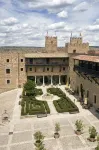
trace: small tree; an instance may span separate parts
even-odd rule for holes
[[[97,137],[97,145],[96,150],[99,150],[99,134]]]
[[[79,132],[83,131],[83,126],[84,128],[83,122],[80,120],[76,120],[75,127],[76,125],[76,130]]]
[[[35,144],[36,148],[35,150],[47,150],[44,148],[43,139],[44,141],[44,137],[42,133],[42,132],[39,131],[35,133],[34,136],[35,141],[34,146]]]
[[[96,135],[97,137],[97,132],[94,126],[90,127],[89,128],[89,132],[90,138],[95,139]]]
[[[29,80],[25,83],[24,88],[23,92],[24,90],[23,94],[27,93],[26,94],[27,96],[34,95],[35,97],[35,86],[36,88],[35,82],[34,82],[30,80]]]
[[[44,137],[42,133],[43,132],[37,131],[34,135],[34,137],[35,141],[40,143],[41,142],[43,141]]]
[[[61,124],[57,123],[55,125],[55,131],[57,134],[60,130],[60,125]]]
[[[54,138],[59,138],[60,134],[59,136],[60,127],[60,124],[58,123],[55,124],[55,129]]]

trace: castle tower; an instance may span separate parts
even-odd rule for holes
[[[81,32],[79,37],[75,37],[71,35],[73,34],[71,32],[70,43],[66,43],[66,51],[69,53],[83,53],[83,54],[88,52],[89,48],[89,43],[83,43],[83,39],[81,34]]]
[[[47,35],[45,38],[45,47],[46,51],[51,52],[57,51],[57,37],[55,36],[51,37]]]

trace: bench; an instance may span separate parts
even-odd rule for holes
[[[47,117],[47,114],[37,114],[37,118]]]

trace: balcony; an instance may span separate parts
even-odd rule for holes
[[[74,71],[79,71],[77,72],[82,73],[86,75],[90,75],[90,76],[95,78],[99,78],[99,71],[93,70],[94,69],[89,69],[85,67],[80,67],[82,66],[75,65],[74,67]]]
[[[66,63],[27,63],[26,61],[25,66],[68,66],[68,64]]]

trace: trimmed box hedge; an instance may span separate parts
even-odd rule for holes
[[[77,106],[67,97],[66,96],[65,94],[61,89],[57,88],[50,88],[46,90],[51,94],[52,94],[56,95],[60,97],[60,99],[58,100],[53,101],[53,103],[57,111],[57,112],[61,113],[66,112],[71,112],[69,113],[73,112],[71,113],[75,112],[79,112],[79,110]]]
[[[48,105],[46,101],[40,101],[36,99],[36,98],[34,97],[38,95],[42,95],[43,94],[42,89],[36,89],[35,87],[34,91],[35,89],[35,96],[34,95],[32,95],[26,96],[24,91],[23,93],[22,98],[22,99],[21,103],[20,101],[21,107],[21,113],[22,117],[24,115],[32,115],[43,114],[47,114],[45,113],[49,114],[50,112],[49,106]]]

